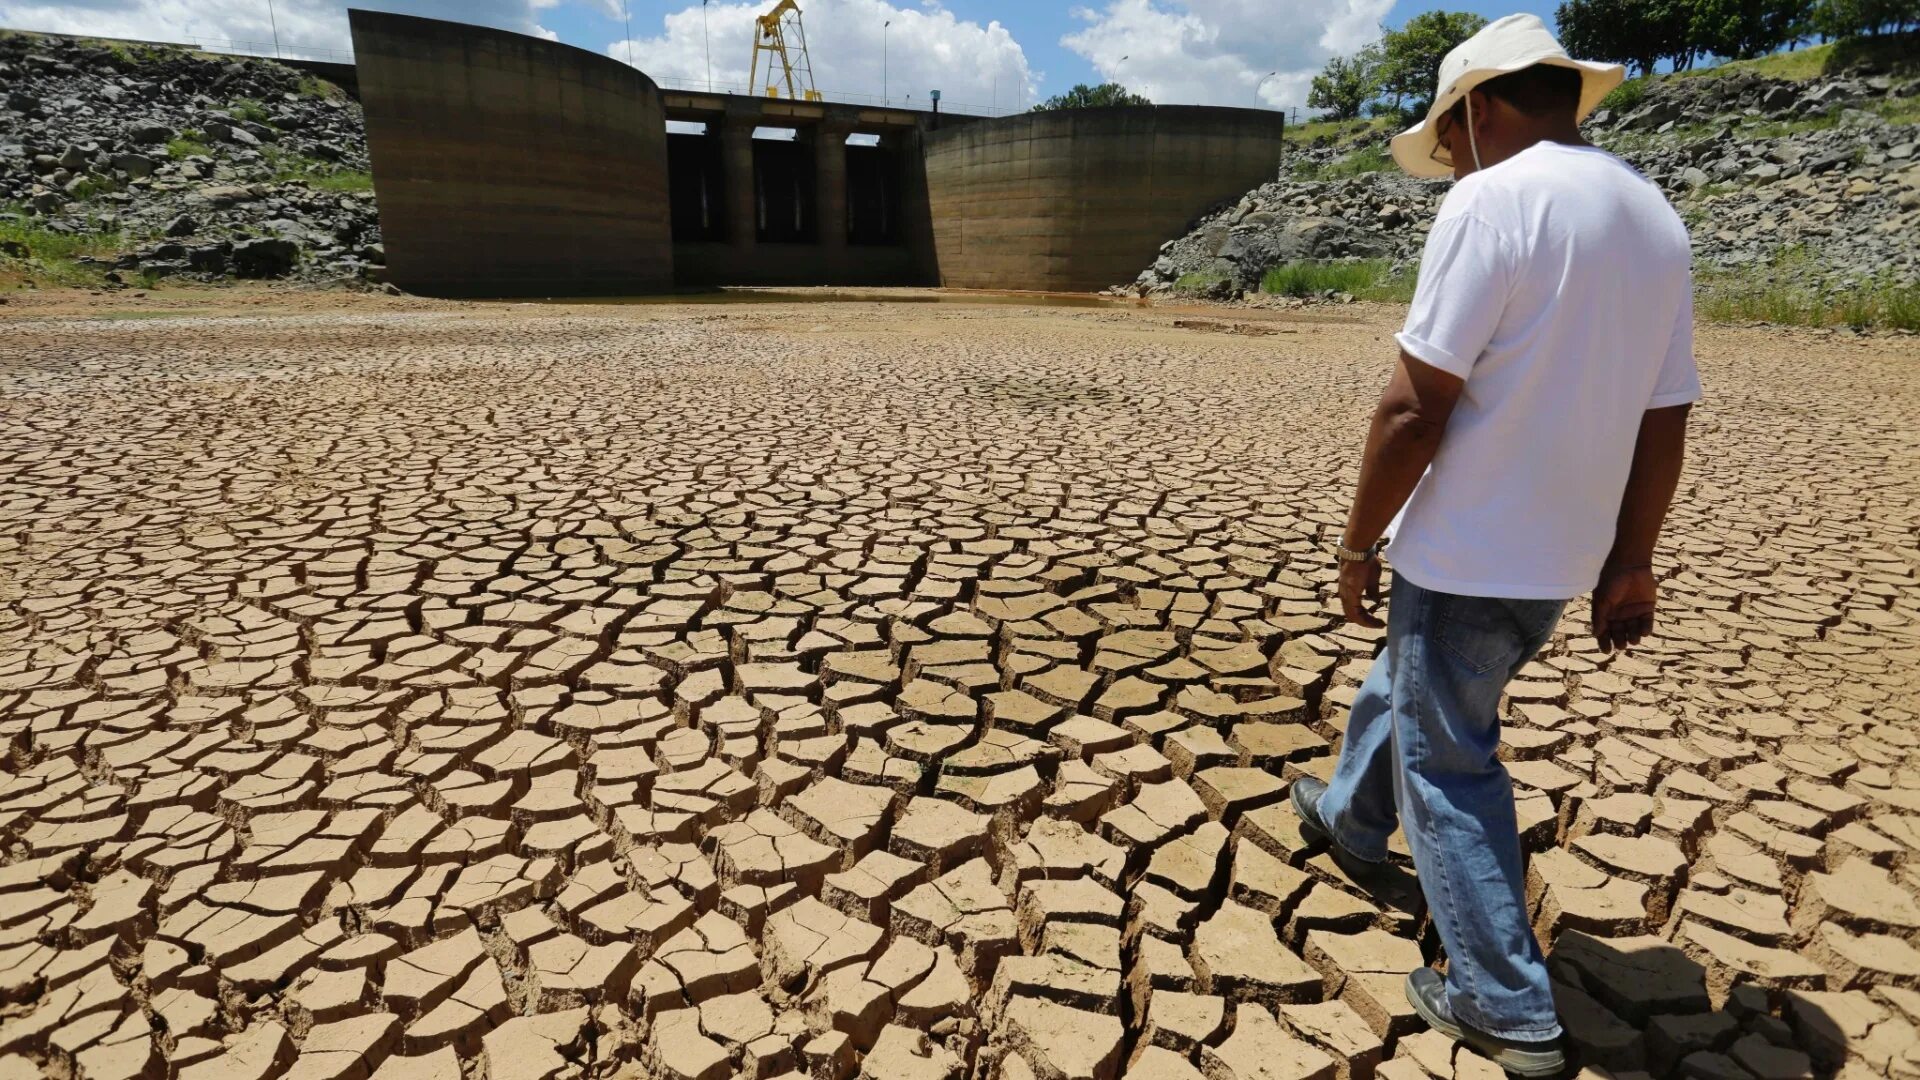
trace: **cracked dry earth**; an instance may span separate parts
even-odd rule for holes
[[[828,306],[360,309],[151,321],[13,320],[0,341],[0,1076],[233,1078],[870,1077],[880,1080],[1412,1080],[1493,1075],[1492,1065],[1418,1026],[1401,979],[1438,950],[1409,869],[1370,895],[1304,840],[1283,796],[1293,778],[1329,773],[1349,702],[1380,640],[1333,616],[1328,558],[1397,311],[1225,324],[1149,311],[851,305]],[[1580,1061],[1615,1074],[1721,1077],[1920,1075],[1919,447],[1912,343],[1709,329],[1700,342],[1709,389],[1664,562],[1666,617],[1658,640],[1627,657],[1596,654],[1576,602],[1552,647],[1511,686],[1504,746],[1530,854],[1527,889]]]

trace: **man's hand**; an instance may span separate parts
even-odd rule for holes
[[[1350,622],[1369,628],[1380,628],[1385,624],[1370,612],[1380,599],[1381,564],[1377,558],[1361,562],[1342,562],[1339,570],[1338,591],[1344,616]]]
[[[1612,652],[1636,645],[1652,632],[1657,599],[1657,582],[1649,566],[1619,567],[1609,566],[1604,568],[1592,597],[1593,634],[1602,650]]]

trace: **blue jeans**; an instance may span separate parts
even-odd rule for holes
[[[1449,957],[1448,994],[1454,1018],[1489,1035],[1516,1040],[1544,1040],[1560,1035],[1544,957],[1526,913],[1521,855],[1511,782],[1496,754],[1501,730],[1497,709],[1505,684],[1546,644],[1560,617],[1565,602],[1479,598],[1428,591],[1397,575],[1393,576],[1386,648],[1376,659],[1352,707],[1336,770],[1318,809],[1338,842],[1363,860],[1385,860],[1388,837],[1402,817],[1423,892]]]

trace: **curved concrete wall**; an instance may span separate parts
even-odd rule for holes
[[[1276,174],[1282,151],[1282,113],[1259,110],[1181,106],[1145,106],[1051,111],[978,122],[926,136],[925,166],[935,251],[942,285],[958,287],[1091,291],[1131,281],[1152,262],[1161,243],[1180,235],[1195,217],[1223,199],[1235,198]]]
[[[659,291],[672,287],[665,118],[659,90],[645,75],[611,58],[528,36],[452,22],[357,10],[350,17],[390,278],[404,289],[430,295],[562,295]]]

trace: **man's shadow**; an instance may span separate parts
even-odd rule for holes
[[[1575,1064],[1618,1075],[1638,1072],[1657,1077],[1832,1077],[1847,1063],[1848,1019],[1830,1012],[1819,993],[1769,990],[1752,981],[1711,989],[1708,970],[1673,943],[1650,936],[1601,939],[1571,928],[1557,936],[1548,958],[1558,1006]],[[1885,1075],[1885,1062],[1873,1071]]]

